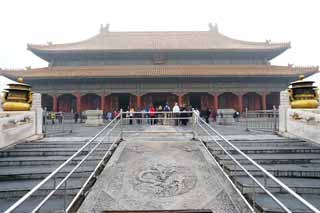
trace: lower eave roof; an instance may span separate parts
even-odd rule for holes
[[[99,66],[95,67],[91,66],[71,67],[48,67],[24,70],[0,70],[0,73],[6,76],[17,77],[23,77],[27,79],[42,79],[77,78],[166,78],[179,77],[184,78],[229,77],[259,77],[268,76],[272,77],[291,76],[296,76],[302,74],[311,74],[319,71],[319,67],[301,67],[283,66],[261,65],[141,65],[137,66]]]

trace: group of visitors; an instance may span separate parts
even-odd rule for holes
[[[62,124],[64,117],[64,116],[63,112],[46,112],[44,113],[43,114],[43,124],[48,124],[48,121],[51,121],[52,126],[53,125],[57,122],[55,121],[58,120],[58,123],[61,124]]]
[[[112,112],[108,111],[103,114],[103,120],[110,121],[115,118],[120,114],[120,111],[124,112],[122,117],[129,121],[127,123],[131,125],[135,123],[140,124],[145,122],[148,124],[153,125],[157,124],[162,125],[167,125],[171,122],[177,125],[181,125],[185,126],[188,125],[189,119],[192,115],[192,110],[201,117],[209,124],[211,117],[214,122],[217,116],[217,113],[209,108],[206,110],[201,112],[196,108],[192,108],[192,106],[186,106],[186,104],[182,104],[180,107],[176,101],[172,107],[167,103],[163,106],[160,104],[156,106],[152,104],[147,105],[145,108],[136,110],[132,107],[128,107],[127,110],[120,110],[116,110]],[[44,117],[44,122],[51,121],[52,124],[55,124],[55,119],[61,124],[64,118],[64,112],[48,112]],[[83,119],[81,112],[74,112],[73,115],[74,123],[81,123]],[[233,116],[237,121],[240,116],[240,112],[235,112]]]
[[[193,108],[189,105],[188,107],[184,104],[180,107],[177,102],[171,107],[167,102],[164,106],[160,105],[156,106],[152,104],[149,105],[145,108],[136,110],[132,107],[128,107],[128,109],[124,112],[123,117],[127,119],[130,126],[134,123],[141,124],[144,122],[151,125],[156,125],[154,124],[163,125],[169,125],[171,121],[176,125],[182,125],[186,126],[188,124],[189,120],[192,115]],[[199,110],[195,109],[199,114]]]

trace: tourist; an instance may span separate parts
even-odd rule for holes
[[[216,120],[217,114],[216,110],[213,110],[212,113],[213,122],[217,121]]]
[[[129,114],[130,110],[129,106],[128,106],[126,111],[122,114],[123,118],[124,118],[125,124],[128,124],[128,122],[127,118],[129,118]]]
[[[149,109],[149,114],[151,125],[155,124],[155,109],[152,104]]]
[[[60,110],[60,112],[58,112],[57,116],[59,124],[62,124],[63,118],[63,114]]]
[[[51,112],[50,116],[51,122],[52,120],[52,125],[56,124],[55,123],[55,119],[56,117],[55,112]]]
[[[79,114],[80,113],[76,112],[74,114],[74,122],[77,123],[78,122]]]
[[[142,120],[144,112],[143,108],[142,110],[140,109],[138,109],[135,117],[137,118],[137,124],[140,124],[138,125],[142,124]]]
[[[164,120],[163,124],[166,125],[170,124],[169,123],[167,118],[169,117],[169,111],[171,110],[169,105],[167,102],[166,105],[165,105],[163,110],[164,112]]]
[[[159,105],[157,111],[160,113],[157,113],[157,117],[160,119],[157,119],[157,124],[158,122],[161,126],[163,123],[163,112],[162,114],[163,109],[161,105]]]
[[[120,113],[116,110],[114,110],[113,115],[114,118],[116,118],[119,114]],[[119,118],[118,117],[118,119],[119,119]]]
[[[112,119],[112,114],[109,110],[109,112],[107,112],[107,116],[106,117],[108,121],[111,121]]]
[[[135,111],[133,107],[131,107],[129,113],[129,124],[132,125],[133,124],[133,120]]]
[[[181,118],[181,124],[185,126],[187,125],[188,119],[187,121],[188,117],[187,119],[188,116],[187,109],[185,105],[184,103],[180,110],[181,112],[180,116]]]
[[[149,113],[149,109],[146,105],[146,108],[142,111],[144,112],[143,117],[147,124],[150,124],[149,118],[149,114],[148,111]]]
[[[211,114],[211,109],[207,108],[206,112],[205,113],[205,119],[206,123],[210,124],[209,123],[209,119]]]
[[[195,123],[197,124],[199,121],[200,113],[197,107],[194,111],[195,115]]]
[[[233,115],[233,119],[234,118],[236,122],[239,122],[240,113],[237,111],[235,111]]]
[[[84,116],[80,110],[79,115],[80,120],[79,123],[83,123],[83,121],[84,117],[82,116]]]
[[[180,109],[177,102],[175,102],[175,104],[173,108],[173,116],[175,120],[175,125],[178,126],[179,124],[179,118],[178,120],[179,117]]]

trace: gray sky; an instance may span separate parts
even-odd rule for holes
[[[243,40],[256,41],[264,41],[268,39],[274,42],[291,42],[292,48],[271,62],[275,64],[286,65],[290,63],[297,65],[320,65],[320,23],[319,0],[235,0],[193,0],[126,0],[89,0],[85,1],[79,0],[2,0],[0,4],[0,68],[23,68],[27,66],[38,67],[47,66],[46,62],[26,50],[27,43],[42,44],[48,42],[59,43],[74,42],[86,39],[98,33],[101,24],[110,23],[110,31],[127,31],[196,30],[208,30],[208,22],[218,23],[220,32],[230,37]]]

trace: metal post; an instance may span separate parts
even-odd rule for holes
[[[56,176],[54,176],[54,180],[52,181],[54,181],[53,188],[54,190],[56,187]]]
[[[197,114],[196,116],[194,109],[192,109],[192,132],[193,136],[192,140],[195,140],[195,128],[196,122],[197,116],[196,118]]]
[[[66,213],[67,205],[67,181],[66,179],[64,186],[64,212]]]
[[[253,179],[252,178],[253,186],[252,201],[252,207],[255,209],[256,196],[255,191],[256,193],[255,187],[255,183]]]
[[[277,122],[276,113],[276,108],[274,104],[273,106],[273,112],[274,122],[274,126],[273,130],[275,133],[277,129],[276,126]]]
[[[248,122],[248,109],[246,106],[245,110],[246,120],[246,131],[249,131]]]
[[[123,138],[123,112],[121,108],[120,113],[120,132],[121,130],[120,135],[120,139],[122,142]]]

